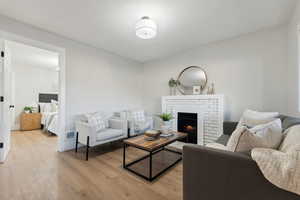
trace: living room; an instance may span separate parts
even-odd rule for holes
[[[220,136],[231,134],[237,125],[246,114],[260,118],[281,118],[282,141],[290,127],[297,127],[299,114],[299,37],[300,3],[294,0],[241,1],[237,0],[139,1],[110,1],[106,0],[79,2],[68,0],[43,1],[31,0],[21,1],[11,0],[0,2],[0,45],[4,55],[1,59],[1,101],[1,116],[0,161],[0,177],[0,199],[213,199],[260,199],[242,188],[235,194],[221,183],[236,188],[250,177],[260,177],[244,187],[262,184],[260,190],[252,189],[264,199],[300,199],[300,189],[295,180],[297,170],[289,170],[294,178],[284,174],[286,166],[278,167],[283,174],[277,181],[249,154],[247,159],[242,155],[237,156],[242,160],[247,160],[247,164],[239,163],[233,168],[242,177],[243,169],[251,164],[254,175],[245,171],[243,180],[228,179],[232,172],[218,171],[217,166],[228,170],[235,157],[226,151],[220,158],[228,161],[223,165],[212,159],[221,149],[210,152],[202,146],[216,142],[220,144],[206,148],[224,148],[228,142],[220,142]],[[11,136],[6,124],[11,104],[7,96],[5,73],[9,51],[5,44],[12,41],[59,53],[60,62],[59,117],[59,136],[51,145],[38,142],[39,138],[21,133],[17,137]],[[197,114],[196,120],[198,137],[195,142],[200,146],[199,160],[206,172],[196,173],[195,168],[202,169],[190,160],[199,161],[194,156],[193,145],[188,145],[186,160],[184,146],[191,139],[183,135],[164,137],[169,141],[159,145],[177,151],[172,164],[160,173],[153,154],[153,175],[147,157],[135,169],[127,170],[129,161],[154,153],[148,148],[138,149],[136,143],[146,143],[137,139],[146,132],[150,135],[159,132],[179,131],[178,116],[183,113]],[[91,118],[90,114],[95,112],[113,116],[103,124],[101,120],[104,116],[94,116],[93,121],[98,129],[102,127],[119,130],[106,132],[99,138],[94,138],[92,131],[87,131],[85,125]],[[194,77],[195,73],[201,73],[201,84],[195,84],[187,88],[183,85],[185,77]],[[194,180],[191,176],[202,180],[194,183],[200,187],[185,188]],[[148,124],[132,122],[135,117]],[[83,116],[87,118],[81,123],[77,123]],[[209,123],[215,123],[214,127],[207,128]],[[190,169],[194,174],[187,173],[184,169]],[[171,123],[162,123],[170,117]],[[215,104],[216,110],[208,110]],[[175,145],[167,146],[178,140]],[[214,192],[223,196],[214,196]],[[279,144],[275,149],[279,151]]]

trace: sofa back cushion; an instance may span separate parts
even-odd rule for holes
[[[284,131],[291,127],[296,125],[300,125],[300,118],[292,117],[288,116],[280,115],[280,118],[282,118],[282,127]]]

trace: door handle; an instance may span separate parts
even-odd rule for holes
[[[10,105],[9,108],[14,108],[15,106],[14,105]]]

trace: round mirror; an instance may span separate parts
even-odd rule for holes
[[[193,92],[194,86],[196,86],[200,87],[201,94],[202,92],[205,87],[207,83],[207,77],[206,73],[202,68],[195,66],[191,66],[186,68],[179,74],[177,81],[177,87],[179,91],[183,94],[188,95],[194,94]]]

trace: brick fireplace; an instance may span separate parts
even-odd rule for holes
[[[162,97],[162,112],[172,113],[174,118],[172,127],[174,131],[179,131],[188,133],[189,137],[188,138],[190,143],[200,144],[201,145],[213,142],[223,133],[223,95],[187,95],[183,96],[166,96]]]

